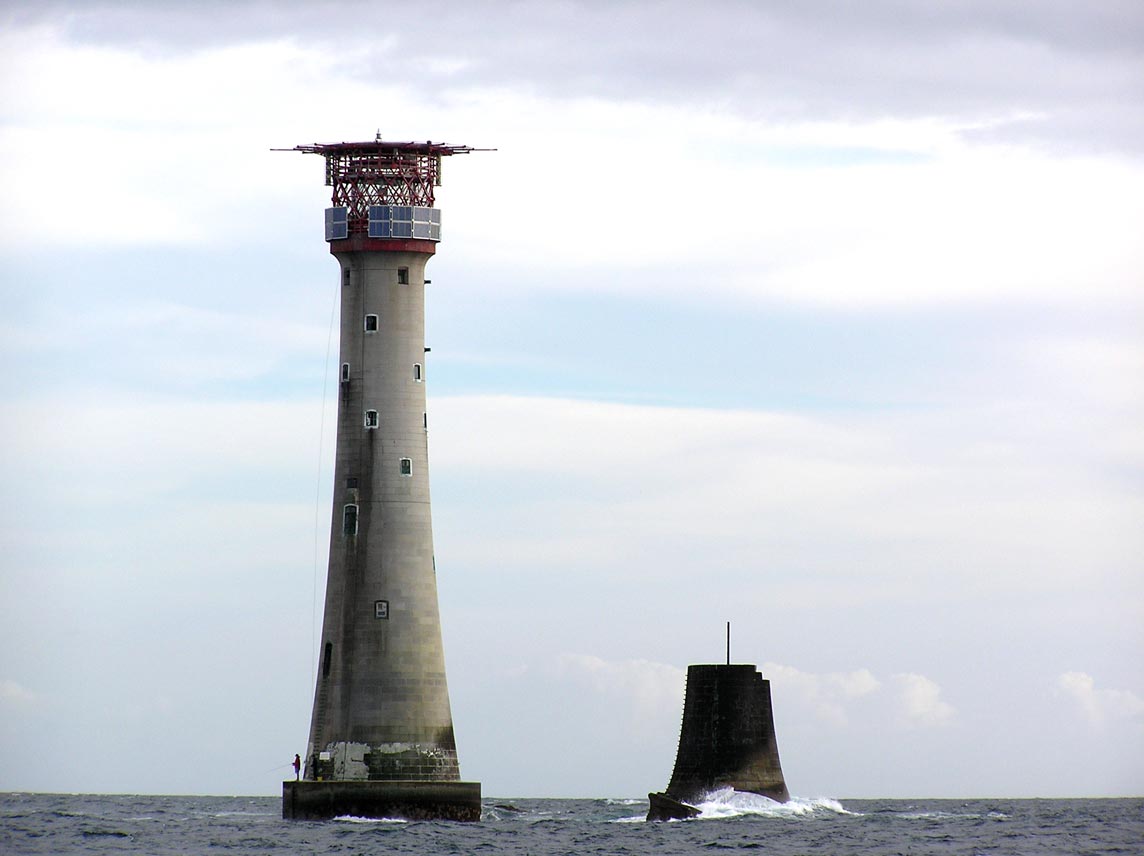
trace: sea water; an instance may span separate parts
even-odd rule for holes
[[[686,821],[646,824],[647,799],[486,799],[480,823],[412,822],[345,817],[325,822],[282,821],[280,799],[272,797],[232,797],[0,794],[0,854],[222,854],[502,854],[708,854],[743,851],[779,856],[814,854],[1005,856],[1039,856],[1043,854],[1144,854],[1144,799],[1088,799],[852,800],[796,798],[782,806],[762,797],[728,791],[717,792],[701,804],[702,816]]]

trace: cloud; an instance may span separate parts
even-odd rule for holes
[[[39,695],[35,692],[10,679],[0,680],[0,704],[12,706],[27,706],[33,704],[39,700]]]
[[[314,41],[287,40],[176,55],[141,56],[117,47],[78,47],[51,34],[8,38],[10,77],[35,83],[9,93],[10,120],[0,131],[0,181],[7,190],[0,211],[0,242],[18,250],[47,244],[89,247],[292,245],[318,240],[320,209],[325,203],[318,159],[268,151],[328,135],[373,134],[373,127],[346,130],[344,117],[373,102],[403,121],[389,133],[465,134],[459,141],[502,147],[477,163],[448,164],[448,234],[454,263],[474,270],[497,266],[496,289],[601,291],[687,298],[701,274],[705,290],[732,299],[853,307],[1017,298],[1086,300],[1133,295],[1144,256],[1131,225],[1144,219],[1144,170],[1134,161],[1052,157],[992,144],[966,145],[965,130],[995,128],[1000,120],[886,111],[757,118],[712,105],[575,95],[566,99],[524,90],[468,87],[443,106],[423,103],[402,77],[353,79]],[[623,197],[623,241],[595,242],[590,255],[569,235],[585,235],[600,222],[599,192]],[[59,198],[98,200],[99,215],[73,216],[62,234],[55,226]],[[80,133],[86,167],[63,174],[28,170],[27,163],[70,161]],[[680,186],[693,183],[700,198],[681,200]],[[617,151],[639,151],[638,171]],[[717,237],[721,252],[713,260],[709,240]]]
[[[803,672],[796,668],[773,663],[765,663],[762,669],[764,676],[771,680],[775,688],[785,692],[793,692],[801,703],[810,707],[816,717],[825,722],[838,726],[845,726],[848,722],[847,706],[850,702],[878,691],[883,684],[867,669],[821,674]]]
[[[811,673],[792,666],[768,662],[761,669],[763,676],[771,681],[773,695],[782,699],[784,709],[804,708],[820,722],[839,728],[848,726],[855,703],[861,702],[863,721],[888,704],[892,704],[900,725],[930,727],[948,725],[957,716],[954,707],[942,699],[940,686],[927,676],[910,673],[894,674],[889,681],[892,694],[885,693],[886,686],[869,669],[863,668],[845,672]],[[594,693],[620,708],[630,708],[634,721],[644,721],[665,709],[678,709],[682,706],[685,687],[685,670],[672,666],[640,659],[612,661],[589,655],[565,654],[558,658],[556,672],[586,685]]]
[[[422,99],[438,99],[447,91],[474,87],[509,88],[563,99],[585,97],[654,103],[717,104],[742,115],[787,121],[814,115],[866,119],[883,115],[1041,118],[990,131],[1003,137],[1071,147],[1138,149],[1144,129],[1139,116],[1142,44],[1141,7],[1131,2],[1106,2],[1081,8],[1064,0],[1002,5],[986,2],[907,4],[890,0],[843,7],[832,3],[783,2],[761,5],[729,0],[713,0],[698,17],[688,2],[582,2],[489,3],[479,9],[459,3],[445,4],[431,17],[414,8],[346,1],[335,17],[314,4],[276,3],[270,15],[262,3],[203,3],[193,9],[176,3],[39,3],[7,14],[18,27],[55,26],[81,44],[114,46],[152,56],[197,52],[265,41],[303,41],[344,58],[341,79],[393,80],[422,91]]]
[[[592,692],[615,703],[620,700],[627,707],[634,722],[644,721],[665,709],[682,709],[686,671],[673,666],[641,659],[610,661],[591,655],[575,654],[564,654],[557,659],[555,668],[557,672],[589,687]]]
[[[1099,727],[1111,721],[1122,720],[1138,721],[1144,723],[1144,699],[1131,691],[1116,689],[1097,689],[1093,678],[1085,672],[1068,672],[1060,674],[1056,681],[1056,688],[1074,701],[1091,725]]]
[[[899,705],[899,713],[905,722],[911,725],[929,727],[949,724],[956,717],[956,711],[953,706],[941,699],[941,688],[936,682],[920,674],[908,673],[901,673],[891,676],[897,688],[896,698]]]
[[[825,414],[651,406],[515,396],[462,396],[436,400],[432,405],[433,447],[437,498],[467,507],[450,529],[454,552],[497,567],[622,567],[626,578],[687,576],[688,545],[704,544],[703,562],[743,574],[735,579],[751,585],[762,556],[769,567],[793,571],[810,566],[833,583],[814,593],[830,601],[864,602],[946,592],[960,600],[979,590],[1024,586],[1029,566],[1038,566],[1040,583],[1047,586],[1126,568],[1139,542],[1132,535],[1140,501],[1107,473],[1094,437],[1087,440],[1093,460],[1061,461],[1070,443],[1047,432],[1044,423],[1064,432],[1073,417],[1065,410],[1015,407],[1010,401],[982,409],[937,407],[877,413]],[[792,596],[803,582],[795,572],[773,580],[768,597]],[[863,583],[838,571],[892,548],[893,561],[870,559]],[[480,485],[482,503],[466,503],[464,487]],[[1077,431],[1092,417],[1079,413]],[[1012,562],[1013,550],[1023,551],[1022,562]]]
[[[322,83],[331,73],[320,54],[285,43],[267,43],[189,55],[144,57],[115,47],[79,47],[46,30],[15,34],[0,32],[0,50],[7,54],[0,72],[5,81],[6,121],[0,136],[0,178],[8,189],[0,209],[4,246],[49,244],[61,197],[72,205],[64,232],[70,245],[96,248],[250,243],[265,235],[278,235],[293,219],[278,202],[305,198],[306,170],[283,174],[288,155],[269,152],[272,146],[304,140],[322,128]],[[50,170],[41,172],[41,183],[23,178],[30,163],[75,163],[68,180]],[[299,113],[310,114],[311,124],[298,120]]]
[[[1004,128],[1046,125],[1052,118],[1028,119],[1030,107],[953,105],[913,111],[891,103],[841,109],[726,109],[723,99],[636,98],[616,92],[614,78],[576,51],[564,58],[570,75],[591,68],[608,83],[600,92],[589,78],[537,91],[531,64],[517,87],[466,70],[463,85],[428,100],[416,88],[434,74],[405,54],[417,74],[394,76],[385,38],[347,49],[355,67],[382,66],[385,72],[355,77],[314,33],[311,10],[288,3],[279,12],[310,33],[245,43],[232,30],[217,43],[188,52],[140,52],[132,39],[114,36],[143,21],[172,27],[171,39],[185,36],[178,9],[105,3],[97,14],[68,10],[72,36],[121,15],[125,25],[78,45],[57,29],[0,35],[7,79],[30,82],[5,92],[9,119],[0,132],[0,243],[22,250],[47,244],[89,247],[291,245],[316,238],[323,197],[318,159],[270,152],[270,147],[375,130],[345,128],[345,118],[371,102],[403,123],[382,130],[394,135],[464,133],[463,141],[502,148],[462,170],[448,165],[450,255],[470,270],[497,265],[495,287],[690,296],[700,274],[706,290],[727,298],[852,307],[1016,298],[1085,300],[1133,295],[1144,257],[1132,225],[1144,219],[1144,171],[1132,160],[1050,156],[998,144]],[[694,35],[672,29],[695,21],[689,10],[629,4],[619,17],[634,30],[650,20],[645,51],[682,72],[702,51],[680,49]],[[522,13],[505,50],[537,49],[551,34],[608,14],[602,7],[545,5]],[[444,20],[431,65],[451,67],[450,51],[479,68],[504,66],[504,55],[486,63],[481,41],[450,42],[461,12]],[[576,239],[600,224],[600,193],[623,198],[623,241],[595,241],[590,255]],[[747,7],[729,3],[728,11],[774,33],[831,22],[787,8],[772,21]],[[98,217],[86,210],[55,229],[60,199],[98,200]],[[393,11],[379,30],[387,35],[426,27],[422,16]],[[73,161],[77,136],[83,136],[83,167],[63,173],[27,170],[27,164]],[[655,71],[625,55],[625,36],[610,61],[639,80]],[[712,88],[728,93],[727,79],[752,75],[748,68],[709,69]],[[888,7],[855,17],[875,33],[893,18]],[[970,39],[978,27],[945,11],[934,16]],[[1023,19],[1003,22],[984,17],[1005,34],[1041,26]],[[777,73],[805,86],[818,64]],[[934,34],[928,14],[898,35]],[[616,152],[639,151],[639,170]],[[263,8],[242,6],[244,17],[265,18]],[[612,26],[578,42],[593,47]],[[714,14],[697,26],[728,27]],[[1043,36],[1069,41],[1066,27]],[[936,93],[924,86],[924,104],[935,104]],[[753,84],[750,92],[790,90]],[[993,135],[969,145],[965,134]],[[402,50],[423,40],[398,38]],[[748,55],[770,55],[751,42]],[[1083,57],[1104,56],[1086,45]]]

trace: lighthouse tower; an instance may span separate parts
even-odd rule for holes
[[[426,393],[428,377],[424,331],[425,269],[441,238],[441,213],[434,206],[434,191],[440,184],[442,158],[475,150],[429,142],[384,142],[379,138],[368,142],[301,145],[292,150],[324,156],[326,184],[332,187],[332,206],[325,211],[325,238],[339,266],[341,311],[336,457],[327,585],[312,718],[301,782],[284,782],[283,815],[288,818],[318,818],[348,814],[377,817],[480,819],[480,784],[461,781],[445,671],[430,512]]]

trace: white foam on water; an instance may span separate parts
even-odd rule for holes
[[[847,810],[837,800],[823,797],[815,798],[792,797],[788,802],[782,803],[754,793],[736,791],[731,788],[722,788],[707,795],[694,805],[702,811],[698,819],[716,819],[751,815],[781,817],[796,817],[828,812],[848,815],[855,814]]]
[[[860,816],[860,813],[848,811],[838,800],[825,797],[810,798],[794,797],[784,804],[754,793],[736,791],[731,788],[722,788],[706,795],[701,800],[691,803],[702,812],[694,820],[724,819],[751,815],[774,817],[797,817],[825,813]],[[615,819],[612,823],[643,823],[646,819],[645,814]],[[685,822],[677,818],[665,822]],[[635,800],[631,803],[646,802]]]
[[[409,821],[399,818],[371,818],[348,815],[334,817],[334,821],[359,824],[403,824]]]
[[[901,818],[912,820],[935,820],[939,821],[950,820],[1010,820],[1010,816],[1002,812],[993,810],[984,813],[969,811],[963,812],[936,810],[932,811],[925,811],[903,812],[896,815]]]

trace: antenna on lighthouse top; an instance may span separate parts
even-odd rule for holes
[[[729,667],[731,663],[730,650],[731,622],[729,620],[726,624],[726,663]]]
[[[323,155],[325,162],[325,183],[332,188],[332,207],[346,209],[338,222],[346,222],[348,234],[360,233],[368,236],[370,209],[387,206],[434,208],[434,190],[441,185],[441,162],[443,157],[473,152],[494,150],[431,142],[395,142],[382,140],[379,128],[374,141],[318,143],[271,151],[293,151]]]

